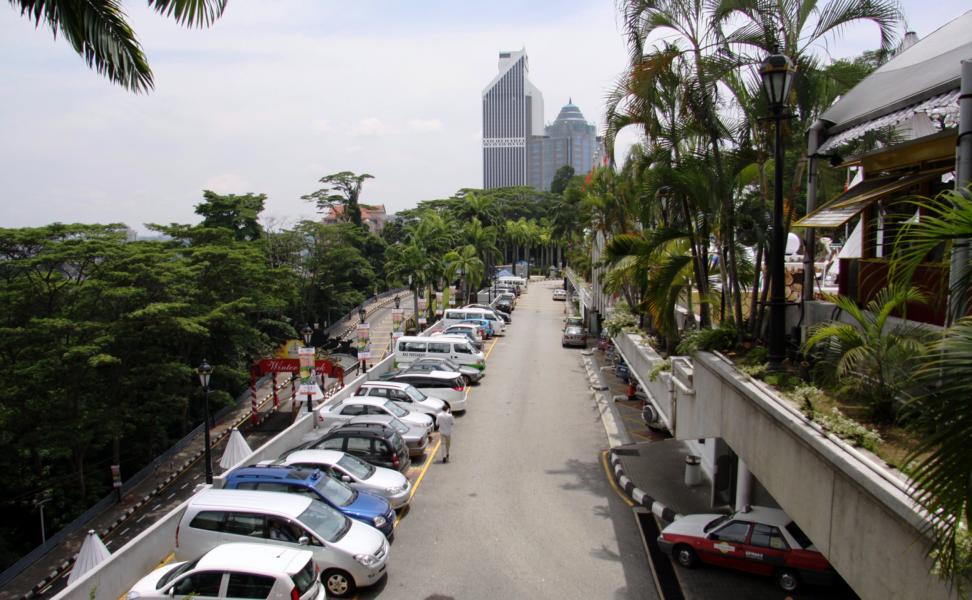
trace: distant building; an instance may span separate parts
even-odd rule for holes
[[[530,138],[543,135],[543,94],[528,80],[528,60],[525,50],[499,53],[499,73],[482,92],[483,112],[483,187],[487,189],[523,185],[537,185],[529,179],[527,166],[532,144],[537,141]]]
[[[383,229],[388,217],[384,205],[371,205],[359,204],[359,208],[361,215],[362,223],[367,225],[369,229],[372,233],[378,233]],[[324,209],[322,220],[323,224],[334,224],[346,222],[350,222],[350,218],[346,213],[344,204],[336,204]]]
[[[595,126],[585,120],[579,108],[570,101],[562,109],[554,122],[544,128],[544,110],[542,93],[528,80],[528,60],[525,50],[499,53],[499,72],[482,93],[483,103],[483,189],[524,185],[548,192],[556,170],[566,165],[572,166],[576,174],[585,175],[592,167],[602,163],[604,157],[602,139],[597,136]]]
[[[584,175],[602,161],[603,153],[601,138],[597,137],[595,125],[586,121],[579,108],[570,101],[561,110],[554,122],[545,128],[545,135],[530,144],[530,166],[528,179],[533,187],[549,192],[555,172],[565,165],[572,166],[576,175]]]

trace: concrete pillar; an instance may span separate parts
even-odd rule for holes
[[[745,462],[740,458],[737,462],[736,495],[735,498],[735,510],[742,510],[744,506],[751,504],[751,500],[754,478]]]

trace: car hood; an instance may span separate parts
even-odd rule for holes
[[[438,398],[428,396],[423,400],[419,403],[426,408],[434,410],[438,412],[442,411],[445,405],[444,401]]]
[[[705,536],[704,528],[708,523],[724,515],[719,514],[695,514],[682,517],[676,520],[660,531],[662,535],[669,534],[680,535]]]
[[[376,467],[375,472],[365,481],[369,485],[378,488],[393,488],[397,489],[406,485],[408,479],[401,473],[394,470],[380,467]]]
[[[330,544],[352,556],[359,554],[370,554],[374,555],[385,543],[385,536],[378,530],[373,527],[352,519],[350,520],[351,526],[344,536],[339,541]]]
[[[370,518],[375,516],[384,515],[390,510],[390,506],[386,499],[365,492],[359,492],[353,503],[343,508],[347,513],[366,518]]]
[[[137,581],[135,585],[130,589],[129,593],[135,592],[142,596],[154,595],[158,595],[157,585],[159,580],[168,573],[174,569],[184,564],[184,560],[179,562],[174,562],[159,568]],[[127,597],[127,594],[121,597],[123,598]]]

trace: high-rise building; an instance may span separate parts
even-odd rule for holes
[[[540,190],[549,191],[554,176],[557,170],[566,165],[572,166],[576,175],[583,175],[589,172],[591,168],[601,161],[602,153],[602,143],[596,132],[596,127],[586,121],[580,109],[570,101],[563,107],[554,122],[546,127],[544,137],[532,141],[530,148],[529,172],[528,177],[530,184]]]
[[[498,74],[483,91],[483,185],[484,189],[522,185],[532,185],[537,188],[539,182],[530,180],[528,162],[532,146],[537,140],[532,138],[543,135],[543,94],[528,80],[528,59],[525,50],[499,53]]]

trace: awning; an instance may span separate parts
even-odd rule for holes
[[[938,169],[909,175],[882,177],[863,181],[831,201],[818,208],[793,224],[794,227],[817,228],[836,228],[848,221],[874,202],[923,182],[939,177],[950,169]]]

